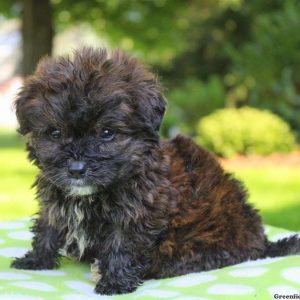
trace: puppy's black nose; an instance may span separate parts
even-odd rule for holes
[[[86,162],[82,161],[75,161],[71,163],[68,170],[71,176],[77,179],[81,178],[85,173],[87,168],[86,167]]]

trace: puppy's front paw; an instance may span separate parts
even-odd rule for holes
[[[96,283],[100,281],[102,277],[101,272],[99,268],[99,260],[95,259],[94,263],[91,264],[91,277],[92,281]]]
[[[127,284],[123,282],[117,282],[119,283],[114,282],[114,283],[106,281],[100,280],[100,282],[98,282],[95,288],[95,292],[103,295],[107,295],[122,294],[130,293],[136,290],[137,286],[138,285],[133,286],[127,283]]]
[[[53,269],[57,267],[57,264],[50,259],[46,257],[42,259],[35,256],[34,256],[32,252],[27,252],[24,257],[19,258],[15,258],[11,265],[12,268],[20,269],[37,270],[49,269]]]

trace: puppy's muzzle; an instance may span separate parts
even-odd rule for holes
[[[70,165],[68,171],[71,177],[77,179],[78,179],[82,178],[85,174],[87,169],[87,165],[86,162],[82,161],[73,161]]]

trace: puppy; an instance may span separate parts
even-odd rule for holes
[[[41,60],[34,75],[27,79],[16,100],[16,112],[20,127],[20,133],[27,136],[27,147],[29,158],[40,170],[35,183],[40,209],[32,230],[34,234],[31,251],[12,262],[12,267],[20,269],[52,269],[58,267],[60,255],[73,256],[76,260],[91,262],[96,293],[111,295],[132,292],[146,279],[167,277],[209,270],[260,258],[300,253],[300,239],[296,236],[273,243],[267,241],[258,212],[246,202],[247,196],[242,184],[224,171],[213,156],[188,138],[179,136],[169,141],[160,141],[158,133],[165,109],[166,103],[156,79],[141,63],[120,51],[114,51],[109,55],[104,49],[96,50],[86,48],[75,52],[74,57],[45,58]]]

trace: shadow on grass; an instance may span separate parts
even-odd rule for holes
[[[299,197],[299,203],[295,205],[291,205],[290,207],[283,208],[276,210],[268,210],[261,211],[261,214],[263,218],[264,223],[273,226],[291,230],[296,231],[300,231],[300,194]],[[288,220],[288,222],[285,221]]]
[[[12,129],[0,129],[0,148],[20,148],[24,147],[24,140],[17,132]]]

